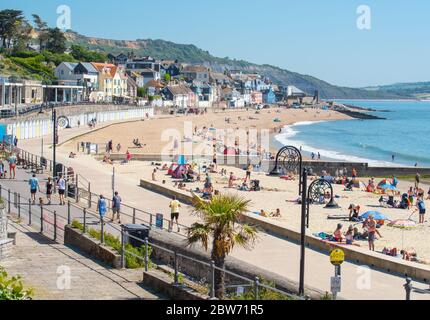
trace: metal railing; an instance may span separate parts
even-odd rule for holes
[[[229,284],[234,284],[226,286],[227,289],[241,287],[245,290],[253,290],[253,296],[256,301],[260,298],[259,293],[264,288],[292,299],[304,299],[300,297],[261,282],[258,277],[251,279],[217,266],[213,261],[208,262],[196,259],[185,254],[172,250],[149,241],[149,238],[141,239],[131,234],[122,226],[109,223],[108,219],[101,217],[85,208],[81,208],[81,217],[76,216],[76,210],[73,218],[71,211],[72,202],[68,199],[66,212],[61,213],[51,209],[47,205],[32,204],[31,200],[24,197],[19,193],[14,192],[10,189],[5,189],[0,183],[0,198],[4,199],[7,211],[10,215],[14,207],[15,208],[18,219],[39,230],[41,234],[50,238],[55,241],[63,240],[66,225],[71,225],[73,220],[81,221],[83,234],[89,233],[91,228],[100,232],[100,243],[105,244],[105,236],[111,231],[120,235],[122,249],[120,250],[122,267],[125,268],[126,264],[126,255],[132,256],[144,262],[145,271],[149,270],[150,257],[149,256],[149,246],[173,256],[172,263],[174,282],[175,286],[180,284],[180,274],[209,288],[208,292],[209,298],[215,298],[215,272],[221,272],[228,276]],[[187,276],[187,268],[182,261],[188,260],[202,269],[207,268],[208,277],[194,278],[197,276]],[[141,243],[146,249],[144,255],[138,255],[126,249],[126,239],[132,239]],[[98,228],[94,228],[97,224]]]
[[[197,268],[207,269],[208,277],[206,278],[195,279],[194,277],[187,277],[192,280],[204,285],[208,285],[208,294],[210,299],[215,299],[216,281],[215,272],[221,272],[228,276],[229,280],[229,283],[237,283],[232,285],[226,285],[225,288],[233,288],[241,287],[245,290],[253,290],[253,300],[258,300],[262,297],[260,295],[261,289],[266,289],[290,299],[303,300],[304,298],[298,296],[261,282],[258,276],[251,279],[220,267],[216,266],[213,261],[208,262],[197,259],[159,245],[149,241],[148,238],[143,239],[133,236],[126,230],[122,228],[121,233],[122,244],[121,257],[122,266],[125,267],[125,255],[128,254],[144,262],[145,271],[149,271],[149,255],[148,257],[149,248],[152,247],[167,253],[172,256],[173,280],[173,285],[180,285],[179,274],[181,273],[186,276],[186,267],[181,267],[181,259],[188,260],[199,267]],[[139,241],[145,248],[145,256],[139,256],[125,249],[125,239],[131,238],[138,242]]]
[[[70,197],[67,188],[65,195],[67,199],[67,215],[62,215],[44,205],[34,205],[18,193],[12,192],[9,188],[6,192],[0,183],[0,198],[4,196],[7,191],[7,209],[10,214],[12,204],[16,208],[19,219],[26,218],[29,225],[38,227],[43,235],[50,235],[55,242],[59,236],[64,236],[64,227],[71,224],[73,219],[71,212],[72,205],[81,209],[82,217],[83,232],[87,233],[90,225],[99,225],[100,241],[103,245],[107,233],[105,227],[107,226],[112,230],[120,234],[122,243],[121,258],[122,264],[125,268],[125,253],[145,262],[145,270],[148,270],[149,257],[137,255],[125,249],[125,239],[133,239],[142,243],[147,248],[151,246],[169,254],[173,255],[174,284],[179,284],[179,273],[181,269],[180,258],[189,260],[203,268],[209,268],[209,282],[205,279],[196,279],[201,283],[207,283],[209,287],[209,294],[210,298],[215,298],[215,272],[221,272],[239,281],[230,287],[252,288],[254,297],[257,301],[262,288],[269,290],[293,299],[304,299],[263,283],[257,277],[251,279],[238,274],[216,266],[214,262],[205,262],[166,248],[151,242],[147,239],[140,239],[130,234],[120,226],[109,222],[105,217],[101,217],[91,208],[96,208],[99,195],[78,186],[82,175],[77,174],[72,179],[76,181],[74,194]],[[187,226],[179,224],[181,232],[174,232],[173,221],[163,218],[157,220],[156,214],[151,213],[122,203],[120,213],[122,223],[124,218],[134,224],[141,223],[148,226],[150,230],[154,227],[186,237]],[[15,152],[20,156],[24,164],[34,170],[40,157],[15,147]],[[52,171],[52,161],[46,159],[46,170]],[[112,201],[106,198],[109,210],[112,211]],[[62,166],[64,175],[67,179],[71,179],[64,170],[66,166]],[[97,221],[89,223],[91,219]],[[81,207],[82,203],[86,205]]]
[[[37,204],[32,203],[31,199],[23,197],[20,193],[13,192],[9,189],[4,189],[0,184],[0,196],[5,203],[7,211],[10,215],[14,207],[18,219],[21,221],[27,221],[27,225],[34,227],[40,231],[40,233],[51,238],[56,242],[60,239],[64,239],[65,226],[69,223],[68,219],[45,205]],[[8,196],[4,197],[5,193]]]
[[[406,296],[406,300],[411,300],[411,293],[414,292],[422,294],[430,294],[430,288],[428,289],[424,289],[418,288],[413,286],[412,281],[413,280],[409,277],[406,278],[406,282],[403,286],[405,290]]]
[[[57,173],[62,173],[63,177],[67,181],[66,186],[65,196],[69,198],[74,198],[76,204],[85,205],[86,209],[96,208],[100,194],[97,194],[91,191],[91,185],[90,181],[80,174],[74,171],[74,169],[57,162],[57,166],[62,168]],[[139,223],[143,223],[147,224],[151,227],[155,227],[184,236],[188,227],[181,224],[177,224],[180,231],[175,231],[174,225],[172,220],[163,218],[157,219],[157,213],[151,213],[123,203],[121,203],[119,215],[126,218],[126,220],[133,224]],[[15,146],[14,151],[18,157],[18,164],[20,164],[25,168],[37,173],[44,173],[44,169],[48,173],[53,172],[53,161],[43,157],[44,165],[41,165],[41,157],[16,147]],[[109,212],[112,212],[112,202],[109,197],[104,196],[108,205]],[[74,193],[69,191],[70,184],[74,186]],[[54,193],[56,190],[56,183],[54,183]],[[70,197],[70,192],[74,196]],[[55,180],[58,176],[52,178]],[[74,174],[69,174],[71,172]]]

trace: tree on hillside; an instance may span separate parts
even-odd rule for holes
[[[146,96],[147,95],[147,91],[145,87],[138,87],[137,92],[137,96],[142,98]]]
[[[13,47],[14,52],[18,52],[22,51],[27,50],[27,49],[31,42],[31,33],[33,29],[33,28],[28,21],[24,20],[23,21],[19,21],[16,23],[15,32],[12,37]]]
[[[47,30],[47,36],[46,49],[54,53],[56,53],[60,54],[65,52],[67,48],[66,43],[66,39],[62,31],[58,28],[50,28],[48,29]]]
[[[13,40],[16,36],[19,31],[21,24],[24,20],[23,12],[19,10],[14,10],[8,9],[0,11],[0,37],[2,45],[2,48],[10,48]]]
[[[71,48],[71,54],[75,59],[79,61],[96,62],[103,62],[107,61],[107,55],[103,53],[95,51],[88,50],[83,47],[79,45],[72,45]]]
[[[48,33],[47,32],[48,26],[46,22],[41,19],[39,15],[35,14],[32,15],[34,23],[36,26],[36,31],[38,32],[39,48],[40,53],[43,49],[43,44],[47,41],[48,37]]]
[[[211,258],[217,268],[215,271],[215,294],[217,298],[223,299],[225,294],[225,275],[223,271],[226,257],[231,252],[235,245],[241,246],[247,249],[251,248],[255,241],[257,236],[257,230],[253,227],[246,224],[239,224],[238,222],[240,215],[248,211],[249,200],[245,200],[235,195],[215,195],[208,203],[196,195],[193,195],[193,200],[194,212],[202,219],[203,223],[194,223],[187,231],[188,246],[200,242],[207,251],[210,242],[212,238],[212,243]]]

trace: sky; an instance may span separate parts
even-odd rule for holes
[[[336,85],[358,87],[406,82],[430,81],[430,43],[429,39],[430,23],[430,0],[266,0],[165,0],[161,1],[135,0],[112,1],[108,0],[1,0],[0,9],[21,9],[30,20],[32,13],[37,13],[52,26],[57,25],[57,8],[62,5],[70,6],[71,29],[84,35],[112,39],[130,40],[151,38],[196,45],[216,56],[242,59],[261,64],[269,64],[304,74],[311,75]],[[367,6],[365,11],[357,10],[363,5]]]

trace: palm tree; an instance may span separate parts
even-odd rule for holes
[[[231,252],[235,245],[241,246],[247,249],[251,249],[257,237],[257,231],[254,227],[244,224],[239,224],[238,221],[240,215],[248,211],[248,207],[249,201],[234,195],[216,195],[208,202],[193,194],[193,199],[194,213],[202,219],[203,223],[194,223],[188,230],[187,234],[188,242],[188,246],[197,243],[201,243],[207,252],[210,239],[212,239],[212,243],[211,258],[214,262],[215,266],[222,270],[215,269],[215,294],[217,298],[223,299],[225,292],[225,276],[223,270],[226,256]]]

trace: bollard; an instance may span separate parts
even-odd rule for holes
[[[91,185],[89,181],[88,184],[88,208],[91,208]]]
[[[136,210],[137,209],[133,208],[133,218],[132,223],[135,224],[136,222]]]
[[[179,284],[178,281],[178,264],[177,253],[178,252],[174,251],[174,285],[178,285]]]
[[[11,197],[11,192],[9,188],[8,190],[8,211],[9,215],[11,211],[10,205]]]
[[[257,277],[255,277],[254,282],[254,300],[259,300],[259,278]]]
[[[40,205],[40,232],[43,233],[43,207],[44,206]]]
[[[148,238],[145,238],[145,271],[148,271],[149,259],[149,252],[148,254],[149,249],[149,245]]]
[[[211,271],[210,278],[210,282],[211,280],[210,287],[210,298],[213,299],[215,298],[215,267],[213,259],[211,262],[210,260],[210,273]]]
[[[29,223],[27,224],[31,225],[32,224],[31,209],[31,199],[28,200],[29,210]]]
[[[75,193],[76,203],[80,202],[79,201],[79,193],[78,178],[78,174],[76,174],[75,185]]]
[[[20,219],[21,215],[21,208],[20,203],[21,205],[20,201],[21,203],[21,197],[19,193],[18,195],[18,201],[17,199],[18,203],[18,219]]]
[[[68,200],[67,207],[68,212],[67,215],[67,220],[69,226],[71,223],[71,205],[70,200]]]
[[[413,287],[411,282],[412,282],[411,278],[407,277],[406,280],[406,284],[404,284],[404,286],[406,293],[406,300],[411,300],[411,292]]]
[[[54,241],[56,241],[57,237],[57,215],[55,210],[54,212]]]
[[[104,242],[104,223],[102,215],[100,218],[100,223],[101,227],[100,225],[101,236],[100,241],[101,239],[101,244],[105,243]]]
[[[86,231],[86,208],[84,208],[83,211],[83,232],[85,235]]]

